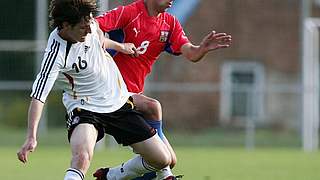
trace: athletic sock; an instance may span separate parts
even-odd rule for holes
[[[157,133],[159,137],[163,140],[165,136],[164,136],[162,128],[162,120],[146,120],[147,123],[152,127],[157,130]]]
[[[64,178],[64,180],[84,180],[84,174],[79,170],[73,168],[69,168],[66,172],[66,174]]]
[[[132,179],[134,180],[152,180],[156,178],[157,177],[157,173],[153,171],[154,172],[145,173],[143,176]]]
[[[114,168],[110,168],[110,169],[107,175],[107,179],[109,180],[128,179],[129,179],[141,176],[145,173],[151,172],[153,171],[157,171],[157,169],[147,164],[141,156],[139,155],[132,159],[131,159],[125,163],[121,164],[121,165]]]
[[[174,176],[169,166],[161,170],[156,172],[152,172],[146,173],[141,177],[138,177],[132,180],[151,180],[153,179],[162,180],[168,177],[173,176]]]
[[[162,180],[167,178],[168,177],[173,176],[173,172],[172,174],[170,167],[168,165],[166,168],[162,169],[159,171],[158,170],[156,174],[157,176],[157,180]]]

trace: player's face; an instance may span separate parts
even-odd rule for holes
[[[77,24],[73,26],[71,26],[71,25],[67,27],[66,31],[68,35],[68,36],[72,42],[84,42],[86,37],[88,33],[91,33],[91,29],[90,24],[94,21],[93,18],[89,18],[91,19],[83,19]]]
[[[157,8],[159,12],[165,12],[169,7],[170,9],[172,5],[174,0],[155,0],[157,5]]]

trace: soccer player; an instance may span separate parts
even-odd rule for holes
[[[132,53],[131,50],[118,43],[112,42],[104,37],[92,15],[97,10],[95,0],[51,0],[50,11],[54,29],[50,34],[42,63],[40,72],[37,76],[32,88],[31,99],[28,117],[28,128],[26,140],[17,154],[19,160],[26,164],[30,152],[34,151],[37,145],[37,130],[44,103],[56,80],[63,89],[63,102],[68,114],[67,123],[68,133],[72,154],[71,164],[65,175],[64,180],[83,180],[88,169],[93,155],[95,144],[107,133],[114,136],[117,142],[125,146],[129,145],[139,154],[130,160],[115,168],[105,169],[102,179],[114,180],[135,178],[145,173],[162,169],[170,164],[170,154],[165,145],[157,135],[155,130],[147,124],[142,115],[136,111],[121,75],[112,57],[106,52],[104,48],[112,48],[125,53]]]
[[[106,13],[96,18],[102,31],[107,32],[110,38],[119,42],[129,42],[134,44],[139,55],[138,57],[134,56],[129,56],[120,52],[112,51],[116,63],[124,79],[128,89],[133,95],[133,100],[139,111],[141,111],[146,118],[148,123],[157,130],[157,133],[167,146],[172,156],[171,168],[176,164],[176,156],[171,146],[162,131],[162,112],[160,103],[156,100],[142,94],[144,89],[144,83],[146,76],[152,71],[152,66],[162,52],[165,51],[176,56],[182,54],[185,58],[193,62],[198,62],[209,52],[217,49],[229,47],[232,40],[231,36],[225,33],[216,33],[213,31],[206,36],[199,45],[193,45],[186,36],[179,22],[176,18],[165,11],[172,6],[173,0],[139,0],[126,6],[121,6]],[[170,172],[170,167],[166,169]],[[151,177],[146,177],[146,179],[151,179]]]

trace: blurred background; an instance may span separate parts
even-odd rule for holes
[[[145,94],[162,102],[165,131],[174,147],[202,147],[236,149],[291,149],[299,151],[317,151],[319,130],[319,31],[320,1],[316,0],[176,0],[173,7],[168,11],[179,18],[189,39],[195,44],[199,44],[204,36],[213,30],[233,35],[233,44],[230,48],[209,53],[203,60],[197,63],[192,63],[180,56],[176,57],[163,53],[154,66],[152,74],[148,77]],[[38,71],[49,31],[47,7],[49,1],[41,0],[13,0],[2,2],[0,13],[0,146],[9,147],[19,147],[24,140],[25,135],[30,91],[33,80]],[[65,111],[61,99],[61,90],[56,89],[50,93],[42,119],[39,136],[41,145],[68,146],[65,127]],[[134,1],[117,1],[99,0],[100,8],[102,12]],[[108,138],[101,147],[115,146],[113,141]]]

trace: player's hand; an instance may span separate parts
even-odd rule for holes
[[[123,43],[123,47],[121,51],[122,53],[131,55],[135,57],[138,57],[139,55],[137,50],[134,44],[132,43]]]
[[[217,33],[214,31],[213,31],[207,35],[202,41],[200,45],[200,47],[204,53],[214,50],[224,48],[229,48],[232,42],[232,36],[225,33]]]
[[[21,148],[18,152],[17,155],[19,160],[24,163],[27,163],[28,159],[28,157],[29,153],[34,151],[37,145],[37,143],[36,139],[32,138],[28,138],[25,142]]]

